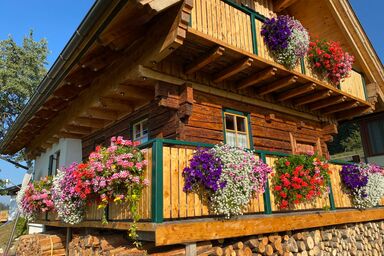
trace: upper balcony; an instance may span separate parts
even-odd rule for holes
[[[183,45],[175,53],[181,66],[184,67],[184,76],[197,80],[203,76],[207,76],[210,80],[205,80],[209,85],[254,98],[262,98],[268,101],[278,102],[287,106],[319,116],[341,120],[372,111],[373,107],[367,100],[364,75],[354,70],[337,88],[313,74],[305,58],[292,70],[287,69],[273,60],[266,46],[260,33],[261,28],[266,17],[252,9],[229,0],[193,0],[193,7],[191,13],[191,17]],[[265,5],[266,13],[273,14]]]

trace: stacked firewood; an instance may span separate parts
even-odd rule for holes
[[[69,245],[69,255],[74,256],[96,255],[101,256],[114,256],[137,255],[144,255],[146,250],[141,250],[134,247],[131,242],[127,240],[120,234],[115,235],[89,235],[81,236],[75,235]]]
[[[65,238],[63,235],[51,234],[33,234],[21,236],[18,240],[16,248],[16,255],[21,256],[28,256],[32,255],[41,256],[65,256]]]
[[[264,235],[253,236],[233,239],[217,240],[205,242],[196,243],[196,255],[201,256],[262,256],[266,255],[271,256],[275,256],[279,255],[284,256],[345,256],[349,255],[356,256],[369,256],[367,255],[379,256],[384,255],[384,221],[380,222],[373,222],[358,224],[354,224],[331,227],[326,227],[319,229],[300,231],[294,231]],[[150,255],[161,256],[186,256],[184,247],[174,247],[170,249],[162,252],[147,251]]]

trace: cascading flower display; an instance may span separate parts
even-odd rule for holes
[[[54,210],[54,205],[51,194],[52,181],[52,177],[45,177],[29,184],[20,191],[17,198],[18,207],[22,216],[23,216],[29,220],[33,220],[41,213],[49,212]]]
[[[346,189],[352,197],[354,206],[357,208],[368,208],[373,207],[379,205],[382,197],[384,197],[384,169],[374,164],[369,164],[361,163],[359,164],[353,164],[343,165],[340,175],[343,183]]]
[[[276,61],[290,69],[293,69],[297,65],[299,60],[304,57],[308,50],[309,44],[309,35],[307,31],[298,20],[286,15],[282,15],[275,18],[267,19],[262,27],[261,34],[264,38],[265,43]]]
[[[339,42],[322,40],[318,40],[310,41],[307,57],[312,69],[321,79],[325,79],[335,86],[339,85],[341,81],[349,76],[349,72],[352,70],[352,66],[354,61],[354,57],[350,54],[342,49]]]
[[[138,143],[123,139],[123,137],[111,137],[111,143],[109,147],[96,147],[96,151],[90,154],[86,173],[90,176],[81,183],[87,190],[87,186],[92,186],[92,192],[96,195],[96,199],[99,203],[98,207],[103,209],[111,202],[119,203],[122,202],[128,202],[130,211],[134,223],[130,228],[130,236],[133,240],[137,238],[136,229],[136,223],[140,218],[138,211],[138,203],[141,197],[143,188],[148,185],[149,181],[144,178],[144,171],[148,161],[144,159],[144,153],[136,147]],[[106,222],[105,214],[102,222]]]
[[[190,161],[190,166],[183,169],[183,176],[185,180],[184,191],[190,192],[203,189],[209,198],[209,208],[212,213],[218,215],[224,215],[226,219],[234,216],[241,215],[252,197],[264,191],[264,186],[267,180],[268,173],[273,170],[261,161],[258,161],[253,153],[245,150],[227,145],[217,145],[211,149],[198,149]]]
[[[310,202],[324,195],[328,190],[330,182],[330,175],[331,171],[329,170],[328,163],[326,162],[316,154],[303,154],[301,155],[289,155],[291,156],[281,158],[275,161],[276,172],[273,174],[272,183],[272,188],[276,204],[282,209],[291,208],[300,203]]]
[[[82,178],[88,178],[87,173],[85,175],[83,171],[87,165],[74,163],[68,167],[58,171],[57,175],[53,178],[52,197],[54,204],[56,210],[60,219],[66,223],[73,224],[79,223],[83,220],[86,204],[86,200],[87,196],[91,193],[90,186],[81,185],[82,181]]]

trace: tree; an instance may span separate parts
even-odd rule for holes
[[[25,36],[21,46],[17,45],[11,35],[7,39],[0,41],[0,128],[0,140],[4,139],[5,134],[14,122],[33,94],[35,90],[47,72],[46,68],[48,51],[47,42],[44,38],[39,41],[35,41],[33,37],[33,31],[29,31],[29,35]]]
[[[338,134],[335,136],[332,142],[328,143],[328,148],[331,155],[344,152],[353,151],[357,151],[362,149],[362,143],[361,141],[359,125],[357,123],[353,122],[348,122],[340,125]]]

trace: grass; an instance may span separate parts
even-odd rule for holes
[[[10,222],[1,226],[0,227],[0,249],[1,247],[4,251],[10,237],[12,230],[14,222],[13,220],[12,222]],[[26,220],[23,218],[19,218],[17,224],[14,238],[16,238],[24,234],[26,234],[27,224]]]

